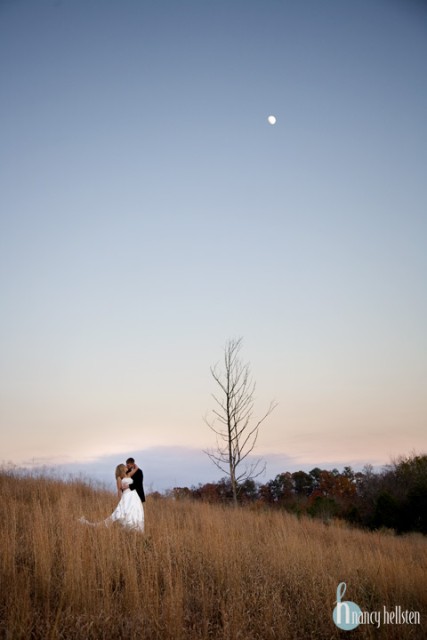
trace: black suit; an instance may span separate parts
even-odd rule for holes
[[[143,473],[141,469],[138,469],[132,477],[133,482],[130,486],[131,491],[132,490],[136,490],[141,500],[141,502],[145,502],[145,496],[143,486]]]

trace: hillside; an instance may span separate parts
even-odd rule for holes
[[[262,640],[342,638],[343,633],[331,620],[339,583],[346,582],[347,590],[344,600],[352,600],[366,615],[375,612],[419,612],[420,623],[380,621],[380,625],[363,623],[353,633],[356,638],[424,638],[426,634],[427,590],[427,539],[418,534],[398,537],[385,533],[354,530],[339,524],[329,524],[268,509],[233,508],[183,500],[148,498],[146,505],[146,534],[127,532],[118,527],[92,529],[76,522],[82,514],[91,520],[101,520],[113,510],[117,498],[107,491],[91,488],[80,480],[63,483],[48,477],[25,477],[6,471],[0,473],[0,577],[0,637],[16,639],[131,639],[186,640],[200,638]]]

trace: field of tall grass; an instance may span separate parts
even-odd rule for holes
[[[9,640],[99,639],[178,640],[205,639],[283,640],[328,639],[344,637],[402,639],[427,637],[427,539],[417,535],[397,537],[385,532],[367,532],[307,519],[272,510],[228,507],[163,498],[146,500],[146,534],[124,531],[120,526],[89,528],[76,521],[83,515],[92,520],[100,520],[110,514],[118,501],[114,493],[91,487],[81,481],[62,482],[48,477],[23,476],[11,471],[0,472],[0,637]],[[347,583],[346,600],[355,601],[364,612],[396,608],[420,612],[421,624],[360,625],[355,631],[338,630],[332,619],[338,583]]]

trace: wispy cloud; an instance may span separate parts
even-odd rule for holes
[[[90,457],[77,460],[70,459],[65,456],[36,458],[23,461],[22,466],[34,470],[44,471],[65,479],[79,476],[90,482],[100,483],[113,490],[114,486],[114,470],[117,465],[131,455],[143,470],[147,492],[158,491],[162,492],[177,486],[195,486],[209,482],[216,482],[224,476],[210,461],[201,449],[181,446],[159,446],[136,451],[128,451],[96,458]],[[330,460],[326,463],[314,457],[290,456],[280,453],[270,454],[261,457],[266,461],[266,472],[257,479],[261,482],[267,482],[278,474],[287,471],[293,472],[301,469],[307,471],[317,466],[328,469],[337,468],[341,469],[345,466],[350,466],[359,471],[365,464],[370,463],[377,467],[382,466],[379,461],[367,459],[352,459],[344,460],[338,457]]]

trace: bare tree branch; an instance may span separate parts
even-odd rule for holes
[[[240,356],[242,338],[230,340],[226,343],[223,362],[224,370],[220,370],[218,364],[210,368],[211,374],[221,392],[220,396],[211,394],[217,406],[212,410],[213,417],[211,421],[204,419],[209,428],[216,434],[216,451],[208,450],[204,451],[218,468],[230,477],[234,501],[237,505],[238,484],[243,480],[258,477],[265,469],[265,464],[260,460],[255,461],[241,469],[239,465],[253,452],[257,441],[260,426],[278,404],[272,401],[268,409],[261,419],[253,423],[254,396],[256,385],[251,376],[249,364],[242,363]]]

